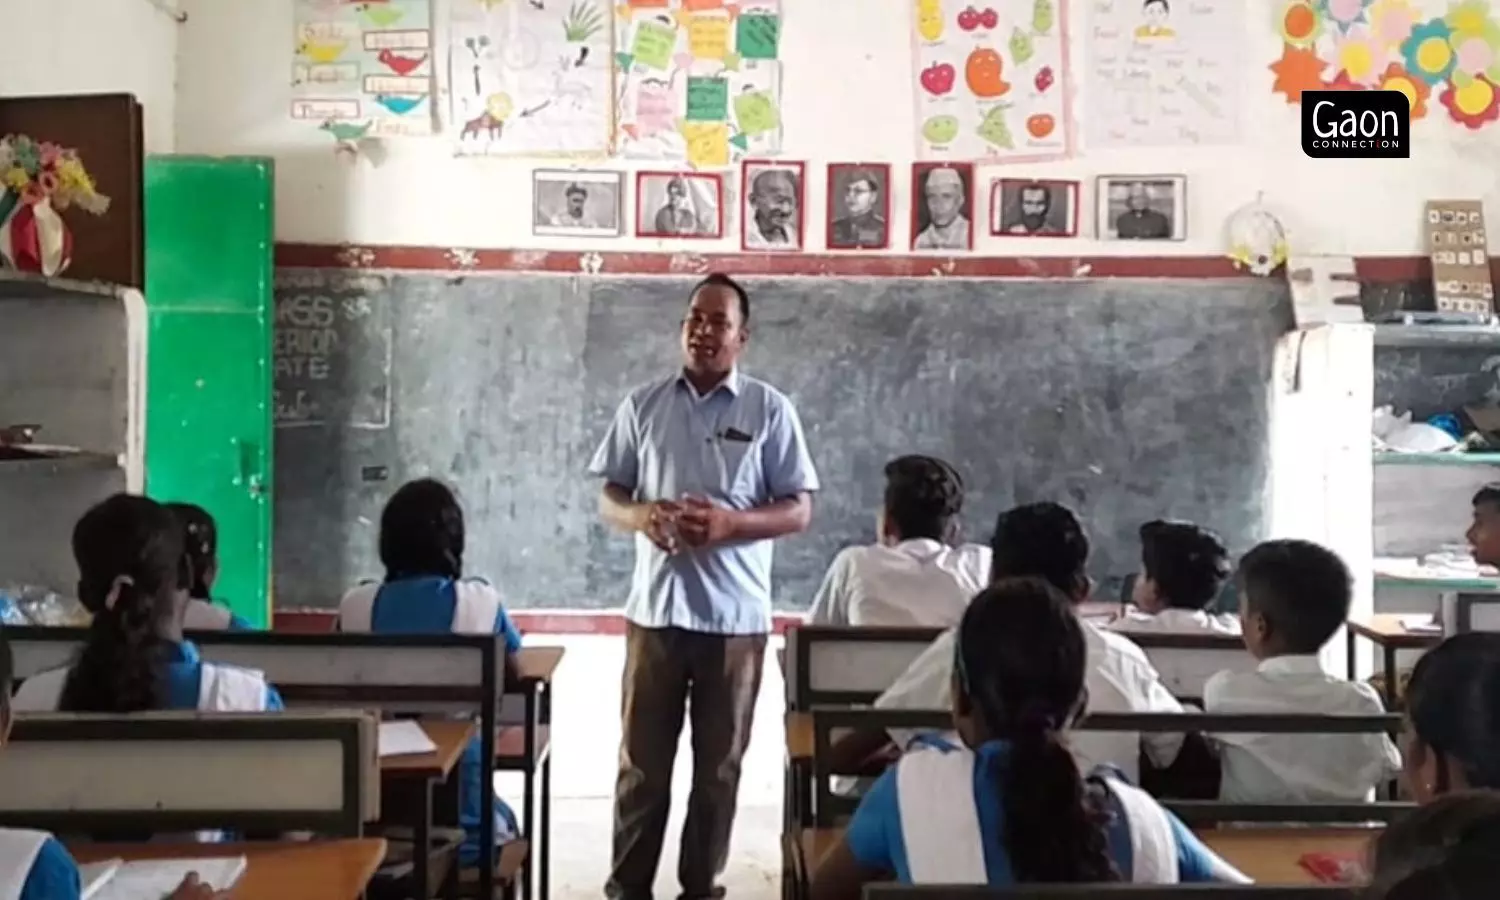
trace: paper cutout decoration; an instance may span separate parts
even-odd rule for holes
[[[1287,261],[1289,249],[1286,230],[1280,221],[1261,199],[1257,200],[1240,208],[1230,215],[1226,223],[1226,234],[1229,247],[1228,256],[1238,267],[1247,269],[1257,276],[1268,276]]]
[[[1445,15],[1423,16],[1411,0],[1282,0],[1276,25],[1283,42],[1282,57],[1268,66],[1276,76],[1272,91],[1297,104],[1304,90],[1399,90],[1409,98],[1413,120],[1427,117],[1433,94],[1451,121],[1475,131],[1500,119],[1500,17],[1487,0],[1452,0]]]
[[[1067,83],[1069,60],[1066,6],[1057,0],[1019,0],[1003,4],[996,0],[915,0],[912,26],[915,68],[912,74],[917,126],[917,158],[925,160],[983,160],[1016,161],[1058,158],[1070,155],[1072,131]]]
[[[661,0],[647,4],[635,2],[616,8],[615,30],[616,96],[616,147],[623,156],[641,158],[667,159],[698,167],[722,167],[749,154],[772,155],[780,151],[782,130],[780,41],[781,11],[780,0],[744,0],[728,5],[722,0]]]
[[[331,121],[368,126],[368,137],[428,135],[434,131],[431,0],[387,0],[359,3],[330,3],[325,0],[294,0],[292,118],[320,127]],[[351,145],[341,141],[338,149],[347,150]]]
[[[1495,314],[1494,290],[1490,271],[1482,203],[1476,200],[1461,201],[1430,201],[1426,204],[1424,232],[1432,265],[1437,311],[1472,315],[1487,320]]]

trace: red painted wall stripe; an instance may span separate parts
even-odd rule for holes
[[[791,254],[611,252],[485,249],[418,246],[281,243],[276,246],[276,265],[290,267],[416,270],[420,271],[590,274],[602,276],[659,275],[700,275],[711,271],[750,276],[796,276],[862,278],[954,277],[963,278],[1167,278],[1212,279],[1255,278],[1222,256],[1068,256],[1004,257],[830,253]],[[1361,283],[1411,282],[1431,279],[1430,263],[1424,256],[1358,257],[1356,267]]]

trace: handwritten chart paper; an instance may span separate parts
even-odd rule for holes
[[[779,0],[742,0],[737,4],[723,0],[631,0],[616,8],[615,59],[617,70],[616,147],[625,156],[674,160],[698,168],[721,168],[746,156],[763,156],[779,152],[781,144],[781,71],[779,48],[782,19]]]
[[[1238,46],[1243,42],[1244,26],[1241,0],[1197,0],[1167,3],[1156,0],[1091,0],[1085,52],[1086,113],[1085,136],[1089,149],[1134,146],[1187,146],[1229,144],[1239,141]]]
[[[458,155],[494,155],[507,154],[599,156],[608,152],[612,133],[610,31],[612,11],[608,0],[555,0],[542,6],[528,2],[497,2],[493,0],[451,0],[448,10],[450,126]]]
[[[1066,156],[1071,150],[1071,127],[1067,94],[1068,68],[1066,4],[1063,0],[916,0],[913,20],[916,70],[913,74],[918,127],[918,158],[926,160],[977,160],[1020,161]]]
[[[431,7],[428,0],[382,0],[378,2],[352,3],[329,0],[295,0],[292,118],[324,125],[334,121],[360,131],[358,136],[402,136],[431,134],[434,129]]]

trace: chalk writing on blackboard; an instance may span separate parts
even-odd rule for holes
[[[368,292],[371,285],[334,279],[323,283],[302,279],[278,280],[274,345],[274,406],[276,427],[339,426],[378,429],[390,426],[390,365],[392,334],[383,303],[375,303]]]

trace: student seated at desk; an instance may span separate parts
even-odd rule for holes
[[[1451,637],[1419,659],[1409,685],[1406,714],[1408,725],[1404,733],[1404,779],[1415,801],[1424,804],[1453,791],[1472,789],[1500,789],[1500,633],[1472,632]]]
[[[0,828],[0,897],[4,900],[80,900],[82,893],[80,871],[74,859],[56,838],[45,832],[23,829]],[[13,720],[11,698],[14,676],[13,656],[8,642],[0,631],[0,748],[7,744]],[[163,900],[210,900],[222,896],[208,889],[193,874]]]
[[[835,557],[814,600],[809,619],[812,625],[861,626],[954,627],[971,599],[987,583],[990,566],[990,548],[974,544],[955,544],[964,496],[963,480],[950,464],[932,457],[913,455],[898,458],[886,464],[884,502],[877,519],[878,544],[845,548]]]
[[[1351,601],[1350,571],[1334,552],[1305,540],[1276,540],[1259,545],[1242,558],[1238,577],[1241,588],[1245,646],[1260,663],[1254,672],[1222,671],[1204,685],[1204,710],[1222,714],[1313,714],[1378,715],[1386,712],[1378,693],[1368,684],[1350,682],[1325,672],[1317,654],[1347,620]],[[1221,800],[1246,803],[1359,802],[1400,769],[1401,758],[1390,738],[1383,734],[1226,734],[1214,736],[1222,749]]]
[[[1209,613],[1206,608],[1217,599],[1231,571],[1227,550],[1215,534],[1191,523],[1155,520],[1140,527],[1142,574],[1135,580],[1132,599],[1134,607],[1112,625],[1112,629],[1129,634],[1134,632],[1241,635],[1239,616]]]
[[[1035,503],[1010,510],[999,515],[992,542],[992,580],[1014,577],[1041,577],[1078,604],[1088,599],[1092,586],[1086,570],[1090,542],[1073,512],[1055,503]],[[1088,658],[1086,677],[1090,706],[1095,712],[1183,712],[1183,708],[1165,687],[1143,651],[1127,638],[1087,622],[1081,622]],[[948,708],[953,674],[955,629],[941,634],[875,703],[876,708],[936,710]],[[1167,767],[1176,759],[1185,738],[1180,734],[1079,733],[1071,744],[1087,769],[1104,763],[1116,766],[1134,782],[1138,777],[1139,748],[1144,744],[1149,757],[1158,766]],[[836,767],[854,769],[885,746],[885,734],[856,732],[839,740],[830,756]],[[905,748],[916,735],[909,733],[892,733],[897,746]]]
[[[1496,896],[1496,884],[1500,882],[1500,793],[1489,791],[1470,791],[1450,794],[1399,820],[1381,833],[1373,847],[1373,884],[1365,896],[1370,900],[1489,900]]]
[[[810,885],[814,900],[858,899],[864,884],[894,875],[901,883],[1005,886],[1024,883],[1080,883],[1122,881],[1158,884],[1246,880],[1145,792],[1123,781],[1113,769],[1098,769],[1085,780],[1065,743],[1065,731],[1085,712],[1088,650],[1084,629],[1067,598],[1041,578],[998,580],[973,600],[960,625],[953,650],[952,713],[960,743],[934,741],[911,748],[864,796],[843,837],[819,862]]]
[[[514,674],[515,652],[521,648],[521,636],[508,615],[497,592],[486,581],[462,578],[465,531],[462,509],[450,488],[430,478],[407,482],[390,498],[381,516],[378,553],[387,573],[382,583],[357,586],[341,600],[339,620],[340,631],[385,634],[496,634],[505,638],[508,671]],[[479,833],[483,779],[488,777],[494,766],[481,758],[481,743],[477,737],[468,745],[460,765],[460,821],[466,836],[460,855],[465,866],[474,866],[479,858]],[[509,806],[496,796],[494,807],[497,845],[516,839],[519,828]]]
[[[1482,566],[1500,568],[1500,483],[1492,483],[1481,488],[1472,499],[1472,523],[1466,534],[1466,539],[1472,551],[1475,562]]]
[[[280,696],[259,671],[203,662],[195,645],[183,638],[184,618],[189,600],[182,526],[167,508],[145,497],[117,494],[90,509],[75,526],[71,544],[80,575],[77,588],[81,604],[95,612],[78,659],[68,666],[28,677],[15,696],[14,707],[22,711],[125,713],[156,710],[192,710],[230,712],[279,711],[283,706]]]
[[[184,621],[184,628],[188,630],[253,630],[253,625],[224,606],[214,603],[210,592],[219,571],[216,523],[210,514],[201,507],[186,503],[167,503],[166,507],[176,515],[184,530],[184,538],[191,579],[189,593],[190,599]]]

